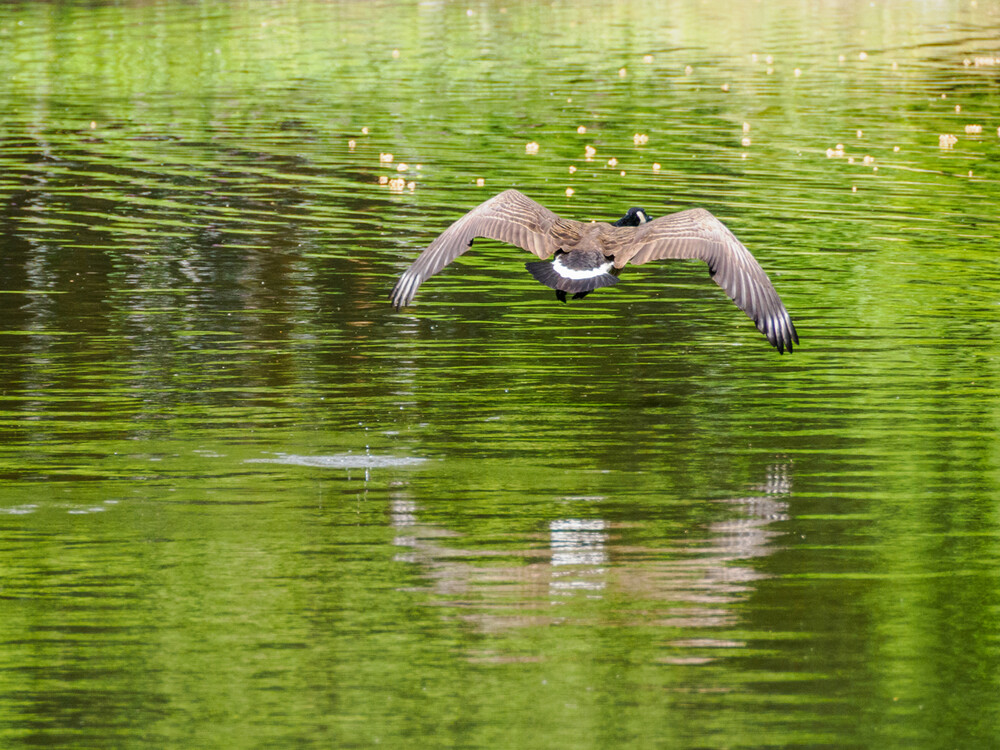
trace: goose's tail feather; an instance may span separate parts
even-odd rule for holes
[[[582,296],[598,288],[618,284],[618,269],[614,268],[612,260],[598,252],[579,252],[565,253],[561,251],[556,254],[554,261],[540,261],[525,263],[527,270],[542,284],[560,292]]]

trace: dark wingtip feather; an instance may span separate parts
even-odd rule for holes
[[[778,315],[762,316],[754,319],[758,329],[762,333],[771,345],[778,350],[779,354],[792,353],[799,340],[797,332],[786,310],[782,307]]]
[[[789,318],[785,320],[786,325],[782,325],[778,335],[778,339],[777,343],[773,342],[778,349],[780,354],[784,353],[786,348],[790,355],[793,351],[793,341],[796,346],[799,342],[797,331]]]
[[[415,294],[416,288],[419,284],[413,285],[415,280],[409,272],[404,272],[397,282],[389,296],[390,301],[393,307],[397,310],[410,304]]]

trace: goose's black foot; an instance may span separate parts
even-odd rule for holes
[[[555,293],[557,298],[560,302],[567,303],[567,292],[562,290],[556,290]],[[578,299],[582,299],[588,295],[592,290],[586,290],[588,291],[583,291],[573,294],[572,299],[576,300]]]

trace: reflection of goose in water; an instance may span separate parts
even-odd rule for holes
[[[598,597],[606,586],[604,566],[609,562],[606,545],[608,541],[608,524],[602,519],[561,519],[550,522],[551,576],[549,587],[551,596],[564,596],[587,591],[591,597]]]
[[[769,467],[766,482],[747,495],[723,500],[734,512],[704,527],[702,533],[680,535],[658,547],[626,546],[619,537],[620,525],[598,517],[582,518],[569,515],[548,520],[545,546],[524,549],[518,545],[504,549],[462,548],[454,539],[460,535],[436,525],[420,522],[420,508],[401,488],[395,491],[390,510],[398,561],[419,565],[426,575],[436,602],[448,606],[486,631],[551,624],[605,616],[607,610],[586,603],[614,596],[615,600],[643,602],[645,608],[622,613],[620,624],[642,623],[689,629],[731,626],[738,618],[734,605],[747,597],[764,574],[744,561],[774,553],[775,524],[788,519],[786,498],[791,490],[790,466],[780,464]],[[562,498],[577,505],[586,500],[598,512],[603,496],[590,496]],[[672,644],[685,649],[696,641],[681,641]],[[699,647],[713,644],[701,637]]]
[[[714,280],[780,352],[791,351],[798,338],[792,321],[764,269],[723,223],[705,209],[691,209],[652,220],[642,209],[632,208],[617,223],[586,223],[562,218],[516,190],[508,190],[488,200],[456,221],[428,246],[400,278],[389,297],[396,308],[410,304],[421,284],[469,249],[476,238],[483,237],[513,244],[534,254],[543,260],[525,264],[537,281],[556,290],[557,297],[564,303],[569,292],[578,300],[597,288],[616,284],[622,268],[627,264],[639,265],[659,259],[695,259],[705,261]],[[552,262],[544,261],[554,255]]]

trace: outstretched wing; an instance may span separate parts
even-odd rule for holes
[[[735,303],[750,317],[772,345],[782,353],[798,343],[797,333],[785,307],[766,273],[753,256],[722,222],[705,209],[693,209],[662,217],[639,226],[629,236],[623,233],[614,254],[616,267],[621,268],[627,263],[638,265],[658,259],[699,259],[707,263],[711,276]]]
[[[484,237],[512,244],[529,251],[543,259],[551,255],[563,244],[575,244],[579,237],[579,222],[563,220],[554,213],[516,190],[511,189],[491,198],[456,221],[429,245],[399,279],[390,296],[392,303],[397,309],[410,303],[423,282],[468,250],[475,238]]]

